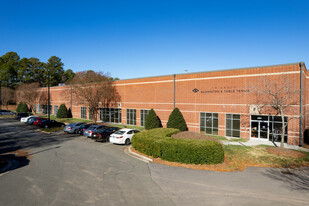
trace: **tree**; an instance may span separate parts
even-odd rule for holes
[[[95,72],[91,70],[76,73],[74,77],[68,84],[72,85],[72,91],[75,95],[78,102],[87,106],[90,113],[91,118],[95,123],[97,120],[97,116],[99,109],[99,105],[103,106],[103,107],[107,108],[114,104],[119,100],[119,96],[116,89],[113,85],[113,81],[110,80],[108,75],[104,74],[101,72]]]
[[[2,81],[2,85],[3,85],[9,88],[15,88],[18,82],[17,76],[18,64],[20,58],[16,52],[9,52],[4,55],[0,57],[0,81]]]
[[[145,124],[145,129],[148,130],[156,128],[159,128],[161,126],[160,121],[158,117],[153,109],[151,109],[146,117]]]
[[[6,109],[8,109],[8,105],[11,103],[15,102],[15,97],[14,90],[6,87],[2,87],[0,91],[1,93],[1,104],[6,106]]]
[[[68,111],[66,106],[64,105],[66,104],[61,104],[57,113],[57,118],[68,118]]]
[[[284,139],[286,128],[289,121],[294,118],[289,118],[285,123],[285,115],[295,109],[294,105],[299,105],[300,88],[295,88],[295,84],[289,79],[285,76],[283,76],[282,79],[275,80],[266,78],[263,84],[253,90],[256,94],[256,105],[257,103],[259,113],[273,115],[280,115],[282,123],[281,134],[281,142],[280,147],[284,148]]]
[[[47,85],[48,81],[48,72],[49,70],[50,80],[50,86],[57,86],[61,81],[62,83],[62,79],[64,72],[63,66],[64,64],[62,63],[60,58],[55,56],[51,56],[53,57],[50,57],[44,67],[45,67],[44,74],[44,82],[42,86],[49,86]]]
[[[18,102],[22,102],[26,103],[29,107],[31,111],[36,112],[34,108],[35,104],[41,93],[39,90],[39,83],[35,82],[33,83],[24,83],[18,86],[16,90],[16,97],[18,101]]]
[[[187,130],[187,126],[182,114],[178,108],[175,108],[170,115],[167,123],[167,128],[175,128],[180,130],[181,131],[185,131]]]
[[[65,71],[62,77],[62,82],[65,83],[70,81],[74,78],[75,74],[71,69],[69,69]]]

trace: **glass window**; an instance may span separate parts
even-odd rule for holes
[[[58,111],[58,106],[56,104],[54,107],[54,115],[57,115]]]
[[[141,126],[145,126],[145,124],[146,118],[149,113],[150,110],[140,110],[140,116]]]
[[[100,120],[106,122],[121,123],[121,109],[117,108],[100,108]]]
[[[127,109],[127,124],[134,125],[136,125],[136,109]]]
[[[209,113],[201,112],[200,115],[200,133],[212,134],[213,135],[218,135],[218,113]]]
[[[240,137],[240,115],[238,114],[226,114],[226,136],[231,137]]]
[[[87,113],[86,115],[87,111],[86,113],[86,107],[81,107],[81,117],[82,119],[86,119],[87,117]]]

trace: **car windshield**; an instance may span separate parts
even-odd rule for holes
[[[88,130],[92,130],[96,128],[98,126],[96,125],[92,125],[94,126],[90,126],[88,129]]]
[[[125,133],[125,131],[118,131],[113,134],[116,134],[121,135]]]

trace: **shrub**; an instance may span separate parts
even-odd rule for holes
[[[21,102],[19,103],[18,104],[18,105],[16,109],[16,112],[19,113],[20,113],[20,108],[23,103]]]
[[[21,104],[19,112],[23,113],[24,112],[29,112],[29,108],[28,108],[27,104],[23,103],[24,104]]]
[[[147,130],[134,135],[134,138],[132,138],[132,146],[139,151],[147,155],[154,157],[159,157],[164,160],[183,163],[192,164],[216,164],[224,162],[224,152],[223,148],[221,144],[217,142],[208,140],[192,139],[176,139],[171,137],[172,134],[175,134],[180,131],[178,129],[164,128],[159,128],[157,129]]]
[[[66,104],[61,104],[57,113],[57,118],[67,118],[68,116],[68,111],[65,105]]]
[[[71,108],[69,108],[67,114],[67,118],[72,118],[73,117],[72,114]]]
[[[306,129],[304,132],[304,143],[309,144],[309,129]]]
[[[187,130],[187,126],[182,114],[178,108],[175,108],[170,115],[167,123],[167,128],[175,128],[180,130],[181,131],[185,131]]]
[[[159,128],[160,126],[160,121],[155,112],[153,109],[151,109],[146,117],[145,124],[145,129],[150,130],[150,129]]]

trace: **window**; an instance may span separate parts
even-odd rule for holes
[[[37,112],[40,113],[41,113],[41,105],[39,103],[37,106]]]
[[[215,135],[218,135],[218,113],[207,113],[201,112],[200,115],[200,132],[203,133]]]
[[[58,106],[56,104],[54,107],[54,115],[57,115],[58,111]]]
[[[121,109],[115,108],[100,108],[100,120],[106,122],[121,123]]]
[[[87,117],[86,111],[86,107],[81,107],[81,117],[82,119],[86,119]]]
[[[141,126],[145,126],[146,117],[149,113],[150,110],[140,110],[140,116]]]
[[[91,120],[92,120],[91,115],[91,109],[89,107],[88,112],[88,119]]]
[[[127,109],[127,124],[134,125],[136,125],[136,109]]]
[[[226,114],[226,136],[231,137],[240,137],[240,115],[238,114]]]

